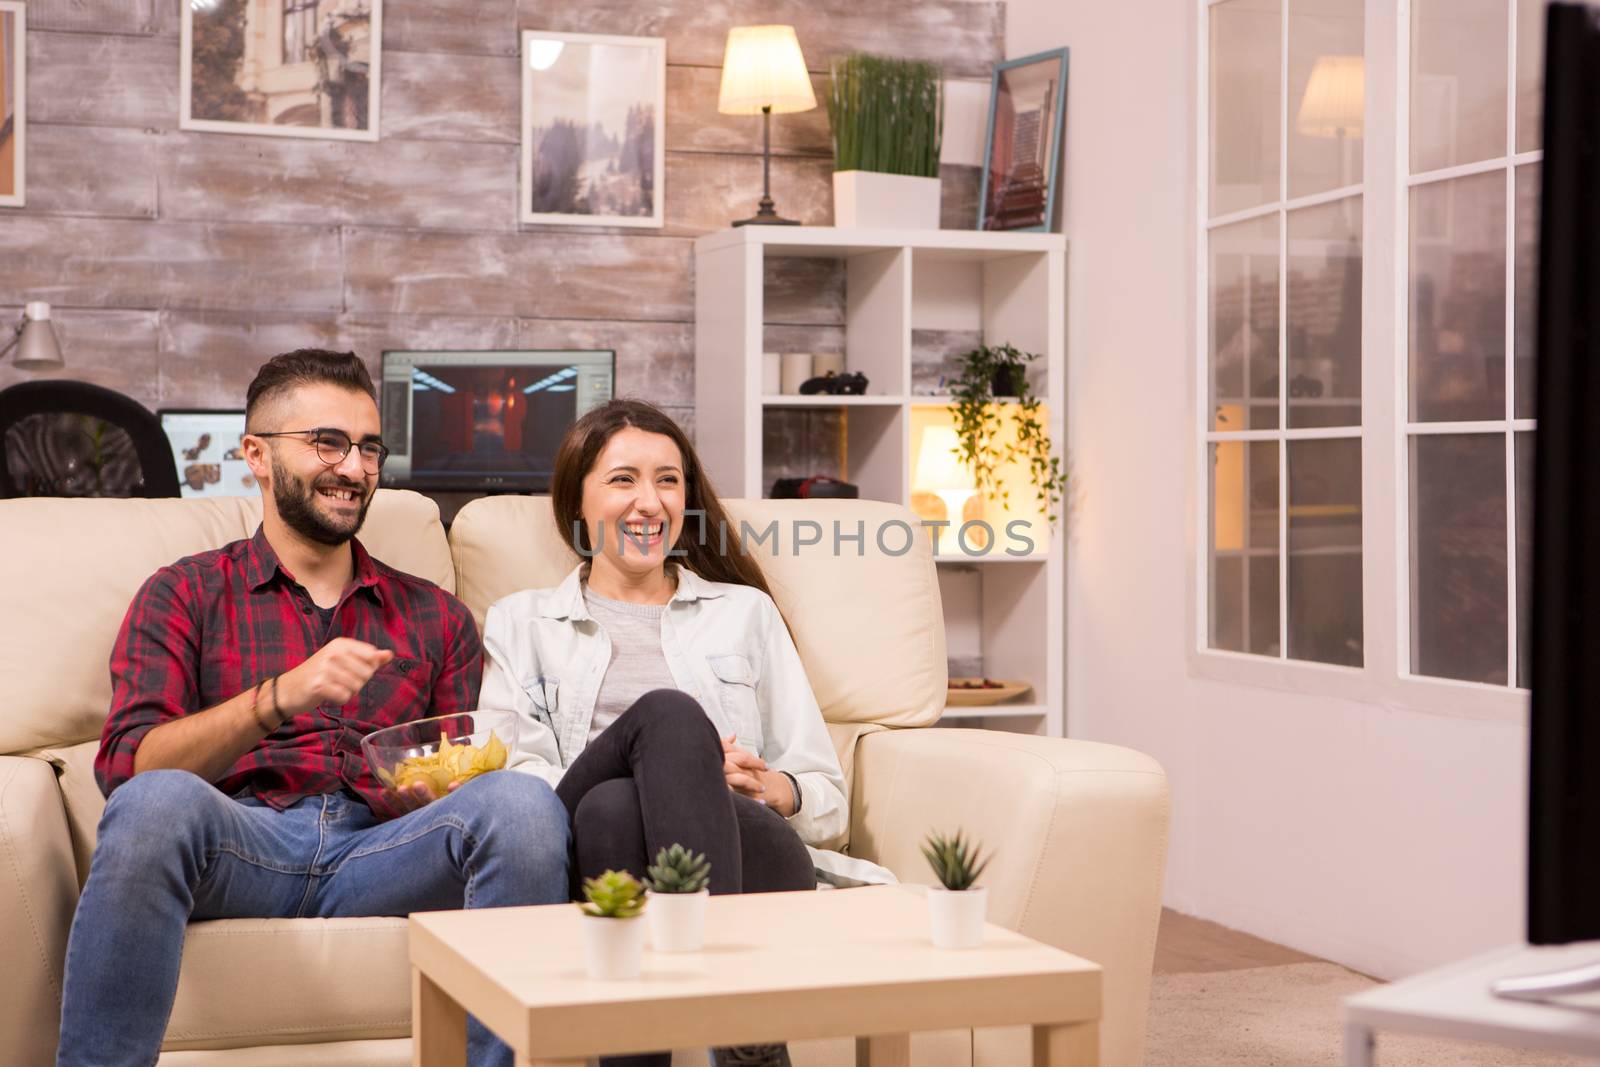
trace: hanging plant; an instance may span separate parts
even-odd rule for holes
[[[977,490],[987,498],[1009,506],[1009,494],[997,477],[1001,467],[1018,461],[1026,466],[1039,504],[1054,528],[1066,478],[1039,413],[1040,403],[1026,377],[1026,367],[1038,354],[1023,352],[1009,344],[994,346],[982,345],[963,356],[962,374],[951,388],[959,457],[972,473]],[[1013,404],[1012,419],[1016,440],[1003,444],[1000,440],[1004,425],[1000,400]]]

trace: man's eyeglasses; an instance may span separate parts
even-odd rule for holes
[[[359,452],[363,468],[369,474],[378,474],[391,451],[381,441],[367,440],[355,444],[346,432],[331,428],[311,428],[311,429],[252,434],[262,438],[310,436],[319,458],[323,463],[331,467],[342,463],[354,446]]]

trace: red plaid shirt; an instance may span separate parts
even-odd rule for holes
[[[183,559],[155,573],[133,598],[109,662],[114,693],[95,764],[97,780],[106,796],[133,775],[136,749],[149,731],[165,722],[221,703],[301,663],[334,636],[349,636],[396,653],[350,702],[341,707],[326,705],[290,719],[238,760],[214,785],[231,796],[245,789],[279,810],[306,796],[348,790],[372,806],[382,788],[365,763],[359,740],[373,730],[417,718],[473,709],[481,680],[481,641],[474,621],[464,604],[437,586],[377,562],[353,539],[354,579],[341,595],[326,633],[310,596],[281,563],[260,528],[253,538]],[[270,686],[260,695],[270,708]]]

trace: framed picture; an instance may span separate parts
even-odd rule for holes
[[[662,227],[664,221],[664,158],[665,43],[663,38],[624,37],[532,31],[522,31],[521,222],[600,226]]]
[[[26,93],[25,58],[26,4],[12,0],[0,0],[0,206],[22,206],[25,201],[25,97]]]
[[[181,4],[180,127],[187,130],[367,141],[378,140],[381,61],[382,0],[186,0]]]
[[[1062,48],[996,64],[992,76],[989,120],[979,205],[978,229],[1049,232],[1053,223],[1062,151],[1068,70],[1068,49]]]

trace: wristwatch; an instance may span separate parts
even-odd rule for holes
[[[794,810],[788,818],[792,818],[800,813],[803,801],[803,796],[799,787],[797,779],[794,774],[787,771],[780,770],[780,773],[784,775],[790,782],[795,805]]]

